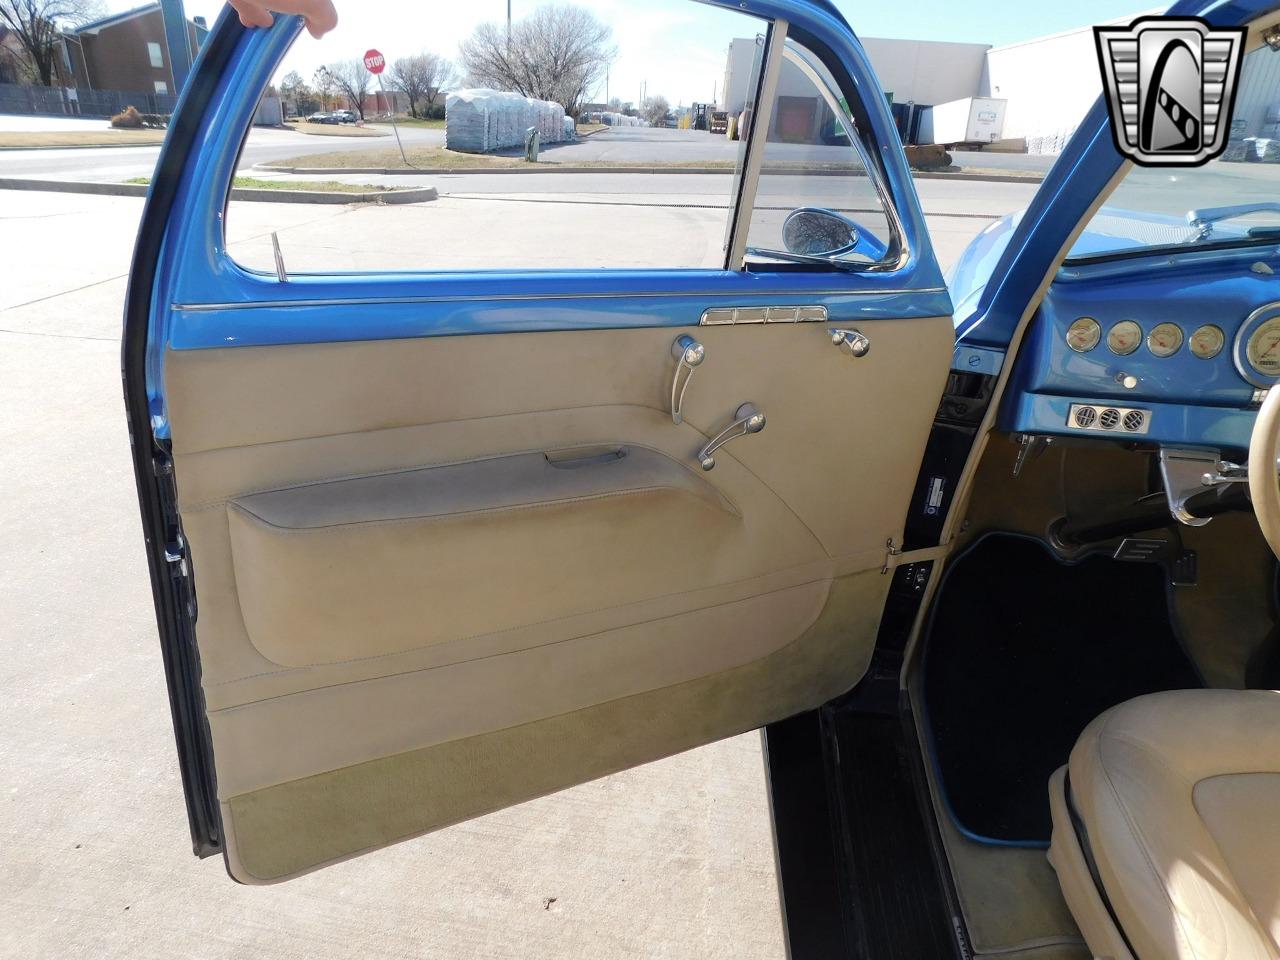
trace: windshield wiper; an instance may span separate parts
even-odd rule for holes
[[[1256,213],[1269,212],[1280,213],[1280,202],[1272,201],[1260,201],[1252,203],[1190,210],[1186,215],[1186,221],[1189,226],[1196,229],[1197,233],[1186,242],[1192,243],[1202,241],[1212,235],[1214,223]]]
[[[839,258],[803,254],[752,247],[746,247],[746,254],[797,263],[819,265],[850,272],[858,272],[864,269],[868,264],[862,262],[843,260]]]

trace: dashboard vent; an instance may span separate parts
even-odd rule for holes
[[[1119,407],[1099,407],[1093,404],[1071,403],[1066,420],[1066,426],[1071,429],[1102,433],[1144,435],[1149,432],[1152,414],[1150,410],[1137,408]]]
[[[1140,410],[1131,410],[1124,414],[1122,422],[1125,430],[1131,432],[1137,432],[1142,428],[1146,421],[1146,417],[1144,411]]]

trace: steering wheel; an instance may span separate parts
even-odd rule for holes
[[[1280,481],[1277,474],[1277,458],[1280,453],[1280,384],[1269,389],[1258,413],[1250,440],[1248,466],[1248,487],[1254,510],[1263,535],[1274,553],[1280,558]]]

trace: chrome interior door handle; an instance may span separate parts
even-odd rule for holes
[[[871,345],[870,339],[858,331],[851,329],[832,328],[827,330],[834,346],[847,348],[851,356],[856,358],[865,356],[869,352]]]
[[[695,369],[705,360],[705,347],[688,335],[681,335],[672,343],[672,355],[678,360],[671,388],[671,415],[674,424],[679,425],[683,422],[682,410],[685,394],[692,379]],[[682,373],[685,373],[682,386]]]
[[[718,449],[733,439],[761,432],[766,424],[766,418],[751,402],[745,402],[736,409],[734,422],[714,437],[698,452],[697,457],[703,470],[708,471],[715,467],[716,461],[713,455]]]

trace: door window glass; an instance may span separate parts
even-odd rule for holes
[[[492,4],[476,15],[403,17],[403,7],[386,2],[344,7],[338,28],[318,41],[303,33],[279,65],[243,150],[237,182],[242,186],[346,194],[351,201],[337,204],[275,203],[231,198],[226,220],[229,254],[251,269],[274,273],[271,233],[276,231],[287,272],[576,268],[723,268],[725,238],[735,199],[735,170],[743,145],[725,99],[757,88],[757,38],[768,26],[757,17],[683,0],[661,0],[649,5],[527,5],[511,23],[492,19]],[[371,45],[385,60],[385,71],[375,76],[363,64]],[[526,148],[530,129],[537,133],[536,162]]]
[[[790,260],[861,269],[891,258],[896,239],[876,172],[868,167],[847,106],[831,73],[811,52],[788,38],[772,103],[749,233],[746,260],[754,269]],[[748,130],[753,122],[753,110],[743,108],[738,123]]]

